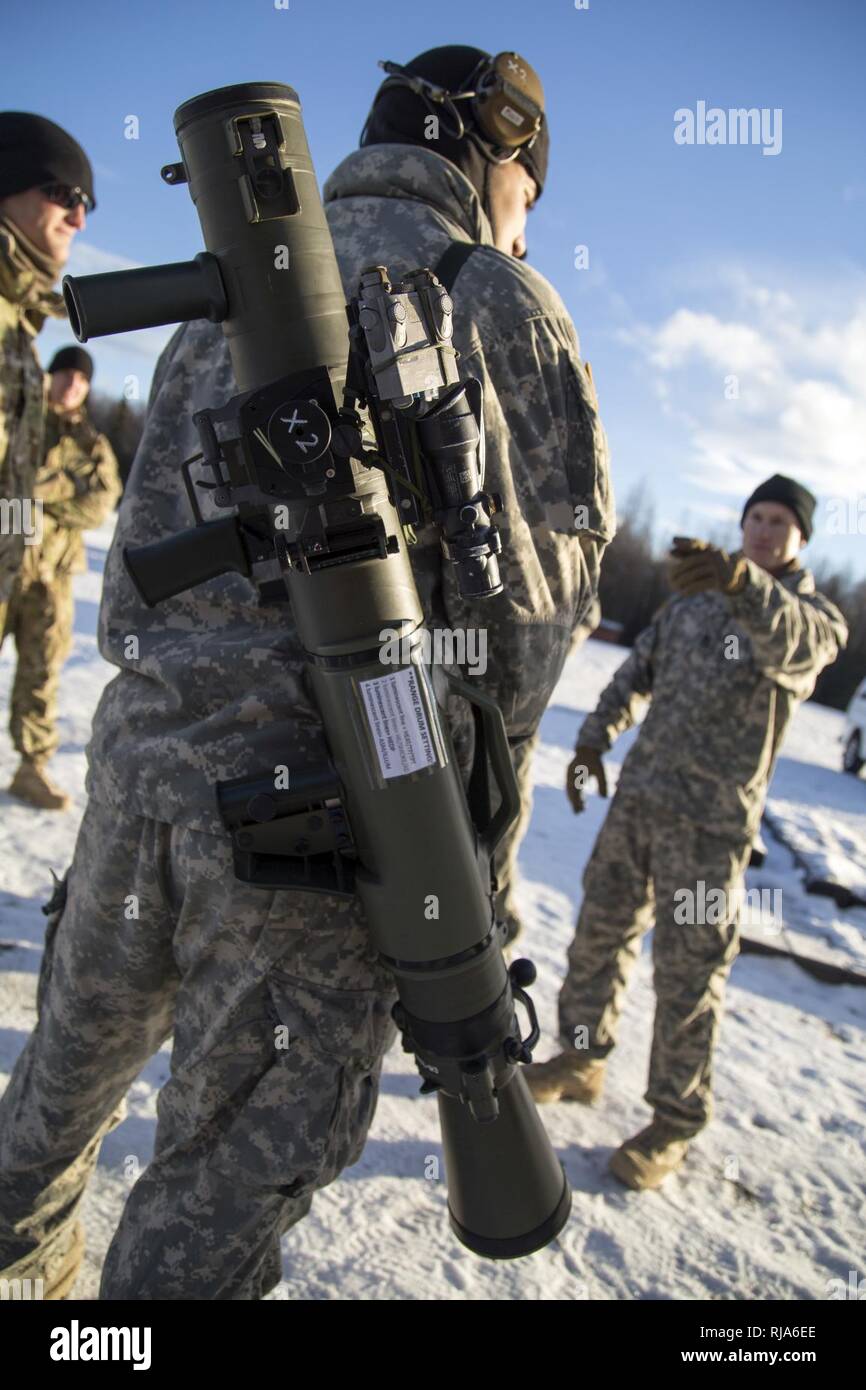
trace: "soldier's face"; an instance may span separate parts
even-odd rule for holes
[[[51,201],[38,187],[6,197],[0,205],[3,212],[39,250],[62,266],[68,261],[73,237],[86,226],[85,207],[81,204],[72,210],[67,210]]]
[[[749,508],[743,523],[743,552],[746,557],[770,572],[780,569],[792,560],[805,543],[794,513],[786,505],[775,502],[759,502]]]
[[[86,375],[78,369],[65,368],[51,374],[49,392],[50,402],[60,411],[71,412],[79,408],[85,401],[89,392],[90,384]]]
[[[525,230],[528,210],[537,197],[537,185],[523,164],[514,159],[510,163],[492,166],[489,181],[489,211],[495,246],[502,252],[523,259],[526,254]]]

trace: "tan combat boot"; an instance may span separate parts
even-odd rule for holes
[[[645,1129],[622,1145],[610,1158],[609,1169],[625,1185],[635,1190],[653,1189],[659,1187],[666,1177],[680,1167],[687,1155],[689,1144],[688,1138],[662,1120],[657,1119]]]
[[[523,1073],[534,1099],[541,1104],[563,1100],[591,1104],[600,1097],[604,1083],[605,1063],[603,1059],[585,1058],[574,1052],[563,1052],[545,1062],[526,1066]]]
[[[43,761],[23,758],[8,790],[10,794],[39,809],[48,810],[67,810],[72,804],[71,798],[51,782],[46,775]]]

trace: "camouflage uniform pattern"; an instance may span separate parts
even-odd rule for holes
[[[646,700],[652,701],[639,736],[622,766],[618,790],[641,796],[656,813],[677,814],[720,835],[753,838],[759,827],[766,791],[782,739],[797,703],[810,697],[821,669],[833,662],[848,637],[841,612],[815,588],[813,575],[796,562],[777,579],[749,560],[747,581],[740,594],[724,596],[713,591],[669,600],[639,637],[581,728],[577,741],[605,752],[616,736],[632,726]]]
[[[62,297],[50,290],[50,278],[28,254],[28,244],[14,224],[0,216],[0,501],[20,503],[31,498],[35,475],[42,453],[44,399],[43,374],[33,341],[48,315],[62,317]],[[0,604],[10,597],[24,557],[24,533],[4,518],[0,531]]]
[[[517,865],[520,845],[530,822],[533,804],[532,785],[532,765],[539,738],[538,731],[519,741],[510,740],[510,749],[520,796],[520,813],[512,826],[504,834],[497,849],[493,866],[497,884],[496,911],[497,919],[506,925],[506,941],[512,943],[522,935],[523,925],[516,899]]]
[[[110,512],[121,491],[117,462],[108,440],[93,428],[83,411],[65,416],[49,406],[46,412],[44,445],[45,457],[32,489],[34,498],[42,501],[42,537],[39,544],[26,544],[21,571],[8,604],[0,604],[0,644],[13,635],[17,646],[17,666],[10,699],[10,732],[14,747],[25,757],[35,760],[49,759],[57,749],[56,709],[61,670],[72,644],[74,611],[71,576],[86,569],[83,530],[99,526]]]
[[[510,738],[527,737],[536,729],[577,629],[596,592],[601,554],[614,529],[606,443],[571,321],[555,290],[536,271],[495,250],[489,223],[469,182],[443,157],[411,147],[389,146],[358,150],[325,182],[324,199],[347,295],[356,292],[362,267],[385,260],[396,274],[437,261],[453,237],[485,242],[466,264],[455,285],[455,338],[466,372],[480,377],[485,389],[486,487],[503,495],[503,595],[473,603],[460,599],[433,527],[423,529],[410,555],[430,626],[487,629],[487,670],[483,676],[466,675],[500,703]],[[287,606],[259,606],[253,585],[240,576],[222,576],[150,610],[138,600],[122,564],[120,548],[169,535],[192,524],[178,465],[199,449],[190,414],[207,405],[219,405],[236,391],[222,329],[199,321],[181,328],[165,350],[155,377],[145,430],[120,509],[115,541],[108,558],[100,620],[100,651],[121,673],[103,692],[90,743],[88,792],[107,804],[126,806],[143,815],[221,833],[212,783],[245,775],[287,761],[286,724],[292,724],[298,753],[318,761],[323,751],[318,715],[303,686],[303,654]],[[468,737],[469,720],[461,700],[449,707],[455,739]],[[585,507],[587,526],[574,529],[574,506]],[[137,636],[138,656],[128,656],[130,635]]]
[[[5,1277],[45,1277],[46,1262],[67,1244],[103,1135],[121,1119],[124,1094],[148,1058],[174,1032],[170,1078],[160,1091],[154,1155],[130,1193],[103,1267],[102,1299],[258,1299],[275,1286],[281,1275],[279,1235],[309,1210],[314,1192],[359,1158],[375,1108],[382,1058],[394,1036],[391,977],[377,961],[359,904],[350,900],[254,889],[235,880],[227,839],[126,815],[90,802],[81,824],[65,909],[50,916],[38,989],[38,1021],[0,1102],[0,1265]]]
[[[191,412],[224,401],[236,390],[221,329],[201,321],[179,329],[158,364],[144,435],[119,511],[100,612],[100,651],[121,670],[102,695],[89,748],[88,805],[71,871],[69,905],[55,926],[40,1023],[9,1081],[0,1154],[0,1256],[37,1274],[43,1240],[71,1221],[93,1159],[90,1149],[142,1064],[174,1026],[172,1077],[160,1093],[156,1156],[130,1195],[103,1273],[104,1298],[257,1298],[279,1279],[279,1235],[307,1212],[313,1192],[359,1156],[373,1111],[382,1056],[392,1040],[390,977],[378,965],[359,904],[316,894],[266,892],[238,884],[213,794],[215,781],[326,756],[320,719],[303,682],[304,657],[286,605],[259,606],[255,588],[240,576],[223,576],[150,611],[139,601],[122,565],[120,548],[170,535],[191,523],[178,465],[198,449]],[[489,627],[488,673],[478,683],[501,700],[512,739],[534,732],[577,627],[594,596],[601,552],[613,528],[606,446],[572,325],[557,295],[538,273],[499,254],[470,184],[440,156],[389,148],[354,154],[328,183],[329,215],[348,295],[363,265],[404,260],[405,270],[437,258],[455,235],[486,242],[465,268],[458,286],[463,352],[487,389],[488,487],[506,498],[507,594],[476,611],[458,600],[436,536],[423,537],[412,556],[430,621],[451,627],[474,622]],[[126,923],[122,905],[131,892],[140,897],[139,921]],[[292,1041],[284,1057],[274,1051],[274,1027],[283,1025]],[[573,504],[586,506],[588,526],[574,531]]]
[[[499,703],[510,739],[529,737],[537,728],[573,640],[596,593],[602,552],[615,531],[608,454],[592,377],[582,363],[573,323],[558,294],[536,270],[491,246],[492,232],[472,187],[449,161],[416,146],[371,146],[349,156],[324,184],[323,194],[345,286],[355,288],[377,244],[376,228],[383,228],[392,278],[425,264],[433,268],[453,239],[483,243],[464,265],[454,286],[454,345],[461,354],[460,375],[478,377],[485,391],[486,489],[503,495],[503,512],[496,517],[504,541],[500,564],[505,591],[492,599],[470,602],[459,597],[450,564],[442,561],[435,532],[421,533],[415,571],[428,620],[437,627],[486,629],[488,666],[483,678],[467,674]],[[406,201],[392,198],[395,188],[405,193]]]
[[[510,742],[511,754],[520,796],[520,815],[504,835],[497,850],[494,867],[498,886],[496,905],[498,919],[506,924],[506,940],[512,944],[522,936],[523,926],[516,900],[516,883],[519,878],[517,864],[520,845],[531,819],[533,800],[532,780],[533,760],[539,741],[539,730],[528,737]],[[600,605],[596,597],[572,637],[571,648],[572,652],[594,632],[601,618]]]
[[[724,984],[739,946],[738,896],[778,750],[796,704],[810,695],[821,668],[833,661],[848,635],[842,615],[815,587],[811,573],[795,565],[776,580],[751,561],[746,588],[736,597],[707,593],[670,600],[640,637],[581,727],[577,742],[604,750],[635,721],[644,702],[651,700],[650,711],[623,765],[615,795],[584,874],[584,895],[559,1001],[560,1041],[566,1050],[575,1047],[577,1028],[586,1027],[587,1056],[605,1058],[614,1045],[625,988],[643,934],[654,922],[653,959],[656,1006],[647,1100],[658,1116],[685,1135],[697,1133],[711,1119],[711,1058],[723,1011]],[[706,922],[684,922],[682,889],[707,902]]]

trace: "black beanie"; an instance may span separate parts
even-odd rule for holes
[[[83,149],[66,131],[46,118],[34,114],[14,111],[0,112],[0,199],[50,183],[58,183],[81,188],[90,198],[95,208],[93,177],[90,163]]]
[[[809,490],[794,480],[784,475],[776,474],[758,486],[745,503],[741,519],[741,527],[744,523],[749,510],[755,503],[773,501],[783,504],[794,513],[800,530],[805,540],[809,540],[812,533],[813,517],[817,499]]]
[[[424,135],[425,118],[432,110],[423,99],[406,87],[396,85],[377,95],[360,140],[361,147],[383,143],[413,144],[433,150],[457,166],[473,185],[486,212],[489,171],[497,156],[503,154],[475,125],[468,102],[458,102],[457,107],[468,130],[472,131],[474,139],[457,139],[444,129],[447,117],[440,122],[440,136],[427,140]],[[460,92],[483,59],[492,56],[482,50],[469,46],[451,45],[425,51],[405,65],[407,72],[427,79],[452,92]],[[542,116],[542,124],[531,149],[520,151],[515,158],[528,169],[536,184],[540,198],[546,178],[549,152],[549,132],[546,116]]]
[[[50,375],[65,369],[72,369],[81,371],[87,378],[89,382],[92,381],[94,370],[93,360],[89,353],[81,347],[70,345],[58,350],[54,355],[47,370]]]

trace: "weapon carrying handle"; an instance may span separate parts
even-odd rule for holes
[[[480,717],[484,743],[484,749],[476,749],[476,758],[488,756],[501,799],[501,803],[495,814],[476,828],[485,851],[491,859],[503,836],[520,814],[520,796],[502,714],[496,702],[461,678],[447,672],[443,672],[452,689],[468,701]]]

